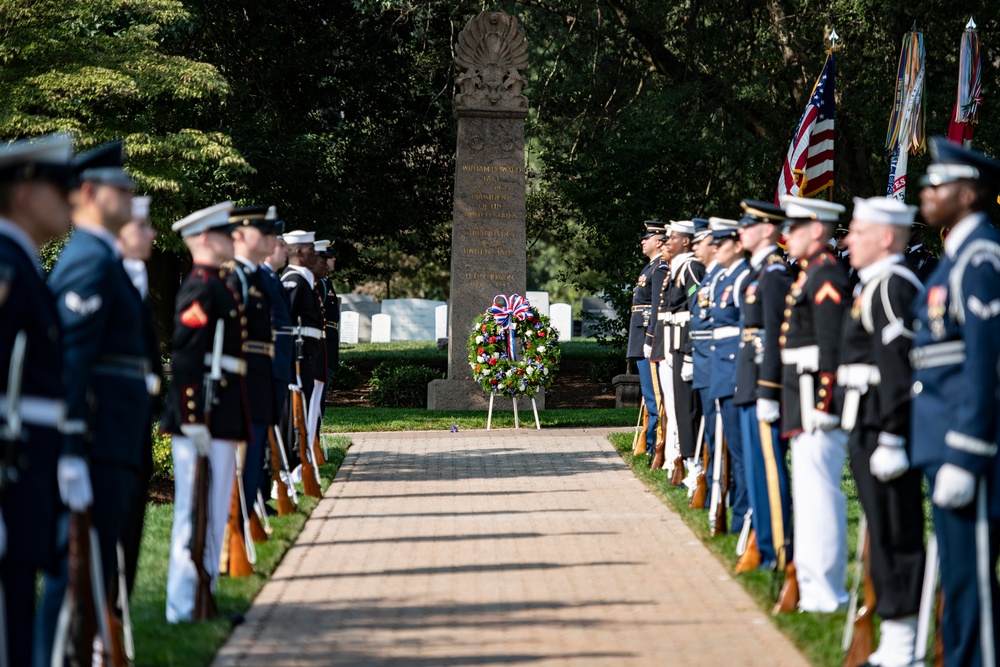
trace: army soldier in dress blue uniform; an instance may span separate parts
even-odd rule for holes
[[[258,267],[272,253],[277,240],[275,234],[276,211],[272,206],[235,207],[230,214],[230,223],[236,227],[233,232],[235,260],[225,265],[232,268],[226,276],[227,283],[242,297],[247,337],[243,344],[243,353],[247,363],[248,406],[250,412],[251,436],[246,447],[242,478],[243,486],[242,506],[253,523],[259,521],[253,511],[269,450],[268,430],[275,421],[273,367],[274,346],[271,325],[271,302],[266,280]],[[257,541],[265,541],[263,529],[253,531]]]
[[[643,253],[648,260],[641,272],[634,287],[628,335],[627,358],[635,363],[639,377],[641,390],[648,417],[645,438],[646,452],[651,458],[655,453],[656,438],[658,419],[658,411],[651,370],[651,365],[644,347],[652,347],[647,341],[646,331],[650,324],[652,312],[652,279],[653,273],[660,260],[665,229],[662,222],[647,220],[644,224],[644,231],[640,244]]]
[[[173,384],[165,407],[161,429],[171,434],[175,484],[175,501],[167,586],[166,620],[171,623],[193,620],[198,573],[191,557],[193,493],[196,458],[203,455],[209,458],[209,480],[206,535],[203,564],[214,585],[218,575],[220,555],[228,517],[235,472],[237,447],[249,439],[250,427],[245,400],[247,364],[243,355],[243,346],[248,337],[242,322],[243,308],[240,294],[226,281],[227,272],[221,265],[235,257],[230,219],[232,203],[227,201],[193,213],[172,225],[172,229],[179,233],[192,255],[193,268],[177,294],[173,335]],[[221,376],[212,405],[206,407],[207,379],[212,369],[213,351],[220,330],[222,339],[220,366]]]
[[[712,344],[711,322],[709,311],[714,280],[723,270],[715,260],[716,247],[712,242],[712,232],[709,226],[709,220],[704,218],[694,218],[695,232],[693,238],[693,251],[697,260],[706,266],[706,271],[691,308],[691,317],[689,334],[692,346],[693,372],[692,387],[698,394],[702,407],[702,415],[698,430],[702,435],[702,445],[704,454],[711,457],[714,440],[715,405],[708,397],[712,368],[710,348]],[[691,496],[697,487],[697,477],[702,474],[705,456],[697,457],[694,462],[685,481]],[[706,480],[710,490],[711,476],[706,474]],[[708,507],[708,498],[706,494],[704,507]]]
[[[841,425],[849,434],[850,463],[867,521],[868,568],[875,592],[877,612],[881,618],[879,649],[869,658],[868,664],[890,666],[913,664],[925,557],[922,482],[920,471],[910,468],[907,450],[909,440],[910,368],[908,356],[913,335],[909,327],[909,311],[922,284],[905,264],[903,255],[916,208],[890,198],[856,199],[849,237],[850,260],[860,280],[853,306],[844,321],[838,382],[845,390]]]
[[[716,405],[715,437],[720,438],[718,428],[722,428],[731,465],[732,483],[729,488],[733,515],[730,532],[738,533],[742,531],[749,506],[739,412],[733,401],[740,336],[740,312],[743,286],[749,271],[738,232],[739,222],[712,216],[710,220],[713,242],[716,247],[715,260],[721,268],[714,285],[708,311],[711,322],[712,341],[710,348],[712,369],[708,398]]]
[[[5,614],[3,618],[5,642],[0,642],[0,651],[6,651],[9,666],[26,667],[32,664],[32,638],[35,615],[35,583],[38,570],[54,566],[54,539],[61,500],[79,510],[90,504],[89,478],[83,475],[57,486],[57,462],[61,454],[61,436],[64,392],[60,326],[55,300],[43,280],[37,247],[69,232],[71,211],[66,195],[71,180],[72,144],[69,134],[56,134],[32,140],[22,140],[0,147],[0,451],[0,580],[3,586]],[[20,384],[20,400],[10,395],[18,389],[8,385],[10,379]],[[18,338],[23,346],[15,356]]]
[[[839,215],[845,211],[842,205],[811,199],[785,196],[782,200],[790,229],[787,235],[789,256],[799,261],[800,273],[786,297],[786,308],[779,338],[783,368],[783,436],[791,438],[792,491],[795,544],[795,566],[800,595],[799,610],[810,612],[834,612],[847,603],[846,578],[847,551],[846,534],[846,499],[840,487],[846,455],[846,434],[839,429],[840,419],[831,410],[838,358],[839,336],[844,314],[848,307],[847,275],[832,254],[828,243]]]
[[[1000,610],[996,571],[1000,539],[1000,496],[996,493],[1000,472],[997,462],[998,432],[998,360],[1000,356],[1000,235],[984,212],[1000,191],[1000,162],[937,137],[931,140],[932,163],[922,181],[921,214],[930,227],[946,233],[943,255],[914,305],[915,337],[911,358],[913,373],[911,421],[912,465],[922,469],[930,483],[934,526],[937,537],[944,602],[943,636],[945,665],[994,665],[996,660],[995,637]]]
[[[131,220],[132,181],[124,171],[123,143],[115,140],[76,158],[77,183],[73,216],[75,231],[58,259],[48,281],[57,303],[63,332],[62,350],[67,387],[67,417],[87,423],[86,433],[67,436],[64,447],[78,457],[77,470],[89,474],[93,491],[92,523],[98,535],[104,582],[109,594],[117,569],[117,545],[142,466],[151,404],[147,382],[150,367],[143,302],[125,270],[117,243],[118,232]],[[65,596],[67,582],[65,566],[56,574],[45,578],[38,637],[45,652],[51,651],[59,610]],[[65,549],[66,536],[60,533],[60,541]]]
[[[692,463],[696,448],[696,432],[702,416],[701,401],[692,388],[693,362],[691,342],[688,336],[691,307],[705,272],[705,266],[694,257],[691,248],[695,227],[692,221],[672,221],[668,244],[672,258],[670,288],[666,297],[666,307],[671,317],[671,341],[673,396],[677,438],[678,457],[666,460],[682,467],[687,459]]]
[[[664,465],[667,446],[673,447],[676,440],[676,420],[674,409],[672,375],[670,368],[672,357],[669,347],[672,341],[671,322],[672,315],[666,307],[666,299],[669,291],[670,271],[670,250],[667,244],[663,243],[651,279],[651,299],[652,309],[646,335],[648,350],[644,349],[650,362],[652,383],[657,405],[658,423],[653,457],[650,463],[651,469],[661,469]],[[665,227],[666,239],[671,235],[670,227]]]
[[[741,340],[738,357],[734,404],[739,406],[749,502],[752,510],[751,521],[756,536],[749,543],[756,546],[760,567],[784,569],[791,560],[791,499],[789,475],[786,462],[788,443],[780,434],[781,367],[779,333],[784,317],[785,302],[793,277],[778,248],[779,225],[787,218],[781,208],[768,202],[745,200],[740,204],[744,212],[740,220],[740,236],[745,249],[750,253],[750,272],[745,280],[741,304]],[[737,569],[744,572],[754,566],[753,550],[748,548]]]

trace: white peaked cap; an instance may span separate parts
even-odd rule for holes
[[[842,205],[822,200],[784,195],[781,199],[781,204],[784,209],[789,221],[804,220],[813,220],[823,222],[836,222],[847,209]]]
[[[35,163],[61,165],[69,165],[73,158],[72,136],[68,133],[60,132],[36,138],[18,140],[4,145],[0,145],[0,167],[28,163]]]
[[[710,217],[709,220],[710,229],[714,232],[722,232],[737,231],[740,226],[739,222],[737,220],[718,218],[720,217]]]
[[[174,223],[172,227],[173,231],[180,233],[181,237],[192,236],[217,227],[228,227],[230,213],[234,202],[226,201],[210,207],[199,210]]]
[[[318,240],[314,242],[314,248],[316,252],[325,252],[332,242],[329,240]]]
[[[288,244],[311,244],[315,243],[315,232],[299,230],[296,230],[282,235],[282,239]]]
[[[267,211],[265,216],[265,220],[270,221],[276,221],[277,217],[276,206],[270,206]]]
[[[669,227],[672,232],[674,232],[693,235],[696,230],[694,223],[689,220],[682,220],[680,221],[671,221]]]
[[[133,196],[131,203],[131,215],[133,219],[137,219],[148,218],[151,201],[151,196]]]
[[[874,197],[866,199],[854,197],[855,208],[853,214],[854,219],[880,224],[885,224],[909,227],[914,223],[917,206],[907,205],[900,201],[886,197]]]

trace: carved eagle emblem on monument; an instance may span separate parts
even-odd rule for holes
[[[527,44],[516,19],[502,12],[490,12],[484,11],[470,21],[459,35],[456,51],[455,61],[460,73],[456,80],[457,93],[453,102],[456,108],[508,109],[528,109],[528,100],[522,93],[528,82],[519,73],[526,68],[528,61]]]

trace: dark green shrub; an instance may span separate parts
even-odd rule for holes
[[[369,399],[373,407],[396,408],[425,408],[427,404],[427,385],[432,380],[440,378],[444,375],[435,369],[424,366],[403,364],[396,362],[382,362],[373,369]]]
[[[171,446],[171,435],[158,433],[159,423],[154,423],[153,428],[152,456],[153,460],[153,479],[169,479],[173,477],[173,464]]]
[[[352,390],[357,388],[361,383],[361,375],[359,370],[352,364],[341,361],[338,366],[337,370],[332,373],[331,380],[331,388],[335,390]]]
[[[600,383],[610,383],[615,375],[626,373],[626,359],[623,352],[614,352],[610,353],[604,353],[594,358],[589,365],[588,373],[591,380]]]

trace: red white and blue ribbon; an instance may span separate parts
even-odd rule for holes
[[[515,329],[517,321],[524,321],[531,311],[530,303],[526,298],[518,294],[514,294],[509,297],[503,294],[495,296],[493,305],[488,308],[486,312],[494,318],[498,325],[507,330],[507,350],[510,361],[516,361]]]

